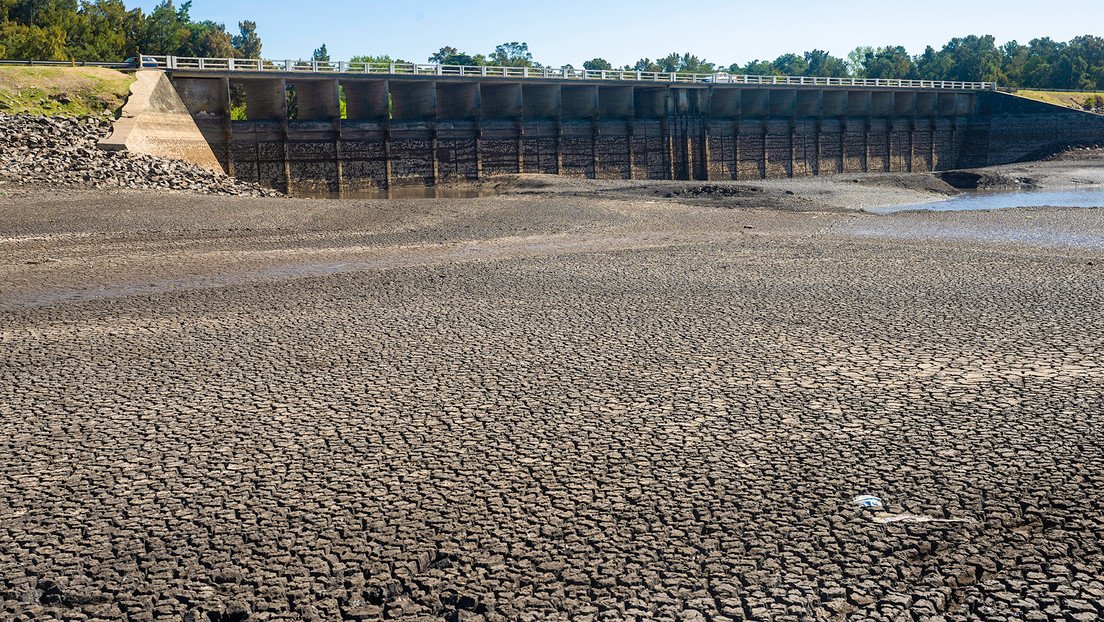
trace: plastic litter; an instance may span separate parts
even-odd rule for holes
[[[875,509],[880,509],[884,507],[882,500],[878,497],[870,495],[861,495],[855,497],[853,501],[861,507]]]
[[[976,522],[971,518],[957,518],[951,519],[906,513],[895,514],[884,511],[885,505],[881,498],[871,495],[860,495],[853,498],[855,504],[866,509],[875,510],[871,514],[871,520],[876,524],[916,523],[963,524]]]

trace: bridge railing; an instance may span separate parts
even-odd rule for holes
[[[475,77],[522,79],[547,79],[676,83],[730,84],[802,86],[913,88],[921,89],[996,90],[997,84],[990,82],[947,81],[759,75],[740,75],[721,72],[708,74],[574,69],[576,68],[473,66],[405,63],[375,63],[323,61],[201,58],[168,56],[147,56],[147,65],[151,59],[164,69],[211,71],[276,72],[300,73]]]

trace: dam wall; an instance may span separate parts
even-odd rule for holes
[[[541,173],[600,179],[736,180],[855,173],[936,171],[1020,161],[1065,145],[1104,142],[1104,118],[988,91],[894,88],[658,83],[611,83],[530,79],[422,77],[255,75],[210,76],[174,72],[172,82],[226,172],[292,193],[338,192],[471,181],[498,174]],[[245,119],[231,120],[231,95],[245,103]]]

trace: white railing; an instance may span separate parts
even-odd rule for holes
[[[163,68],[175,70],[311,73],[470,77],[563,79],[568,80],[741,84],[801,86],[861,87],[973,90],[996,90],[997,84],[990,82],[980,82],[786,76],[740,75],[721,72],[709,74],[650,72],[611,70],[586,70],[573,68],[474,66],[404,63],[376,63],[243,59],[225,59],[166,56],[146,56]]]

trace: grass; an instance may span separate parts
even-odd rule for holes
[[[1055,105],[1081,110],[1085,110],[1085,101],[1094,95],[1098,101],[1104,102],[1104,92],[1070,92],[1027,90],[1021,89],[1016,92],[1016,95]]]
[[[105,111],[114,113],[122,106],[128,95],[134,76],[110,69],[86,67],[0,67],[0,113],[15,114],[22,113],[49,116],[83,117],[104,115]]]

